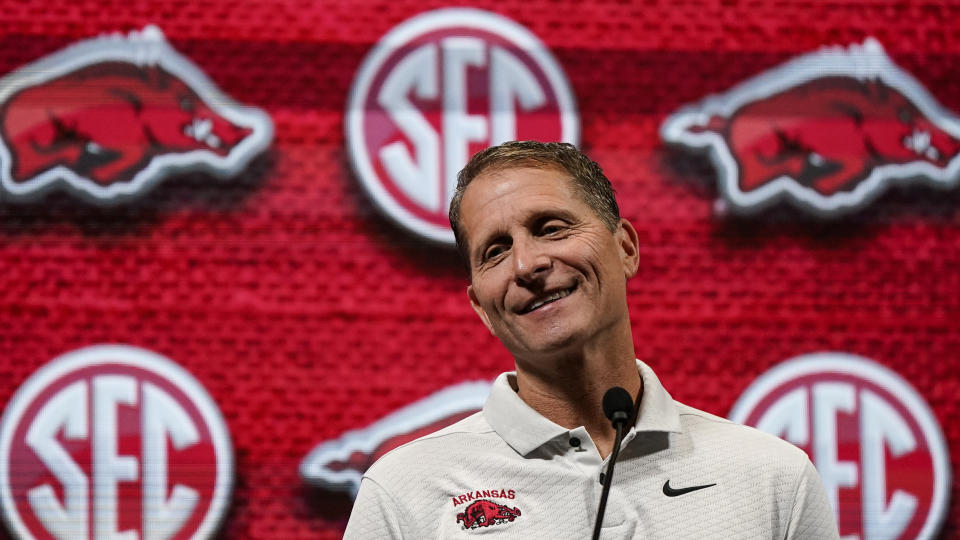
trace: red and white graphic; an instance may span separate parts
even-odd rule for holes
[[[464,512],[457,515],[457,523],[463,523],[463,529],[473,529],[512,522],[521,515],[520,509],[516,507],[511,508],[488,500],[478,500],[468,505]]]
[[[451,500],[454,507],[463,504],[468,504],[476,500],[493,498],[516,499],[516,490],[501,488],[499,489],[480,489],[472,490],[462,494],[451,497]]]
[[[895,182],[923,181],[936,186],[954,187],[960,179],[960,119],[942,106],[915,78],[892,62],[876,39],[867,39],[863,44],[842,48],[828,48],[799,57],[742,83],[723,94],[710,96],[671,115],[661,127],[662,140],[696,150],[707,150],[718,172],[721,191],[735,211],[753,211],[785,198],[818,215],[830,216],[862,208]]]
[[[402,23],[383,36],[366,58],[353,82],[346,114],[346,134],[351,160],[360,182],[382,211],[402,226],[427,239],[453,245],[454,238],[446,215],[458,172],[475,151],[510,140],[566,141],[577,145],[579,136],[579,120],[575,100],[562,69],[542,42],[527,29],[502,16],[474,9],[450,8],[424,13]]]
[[[934,537],[946,515],[951,478],[947,448],[939,423],[922,397],[900,376],[876,362],[850,354],[829,352],[806,355],[784,362],[760,376],[741,396],[730,413],[731,420],[753,426],[782,438],[805,450],[818,470],[838,519],[841,536],[846,539],[928,539]]]
[[[454,423],[479,411],[483,406],[490,391],[491,383],[484,381],[462,383],[448,387],[386,416],[365,428],[348,432],[334,440],[326,441],[317,446],[305,457],[300,466],[300,474],[305,481],[327,489],[348,492],[354,497],[358,490],[363,473],[380,457],[396,447]]]
[[[121,345],[99,345],[76,350],[56,358],[31,376],[15,393],[0,422],[0,500],[4,520],[15,537],[26,539],[168,539],[209,538],[215,531],[228,506],[234,475],[231,443],[222,416],[210,396],[190,374],[169,359],[142,349]]]
[[[30,198],[61,185],[94,202],[114,203],[139,194],[164,177],[190,170],[201,170],[223,178],[238,174],[252,158],[266,148],[274,135],[270,117],[259,109],[238,104],[222,92],[196,65],[173,49],[156,26],[149,26],[126,35],[110,35],[83,41],[23,67],[0,79],[0,182],[7,193],[16,198]]]

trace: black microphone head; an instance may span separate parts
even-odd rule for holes
[[[633,399],[628,391],[621,387],[611,387],[604,395],[602,401],[602,406],[605,416],[615,424],[618,422],[625,422],[630,416],[633,411],[634,404]]]

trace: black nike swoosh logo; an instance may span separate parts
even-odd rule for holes
[[[717,484],[702,485],[676,489],[671,487],[669,479],[668,479],[663,486],[663,494],[669,497],[674,497],[714,486]]]

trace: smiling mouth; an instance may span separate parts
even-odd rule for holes
[[[571,287],[553,292],[543,297],[536,299],[521,310],[520,314],[527,314],[539,308],[566,297],[570,295],[577,288],[577,284]]]

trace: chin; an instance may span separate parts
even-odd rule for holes
[[[580,335],[576,333],[566,332],[542,336],[538,339],[529,341],[523,345],[515,356],[541,357],[567,353],[575,350],[582,342]]]

